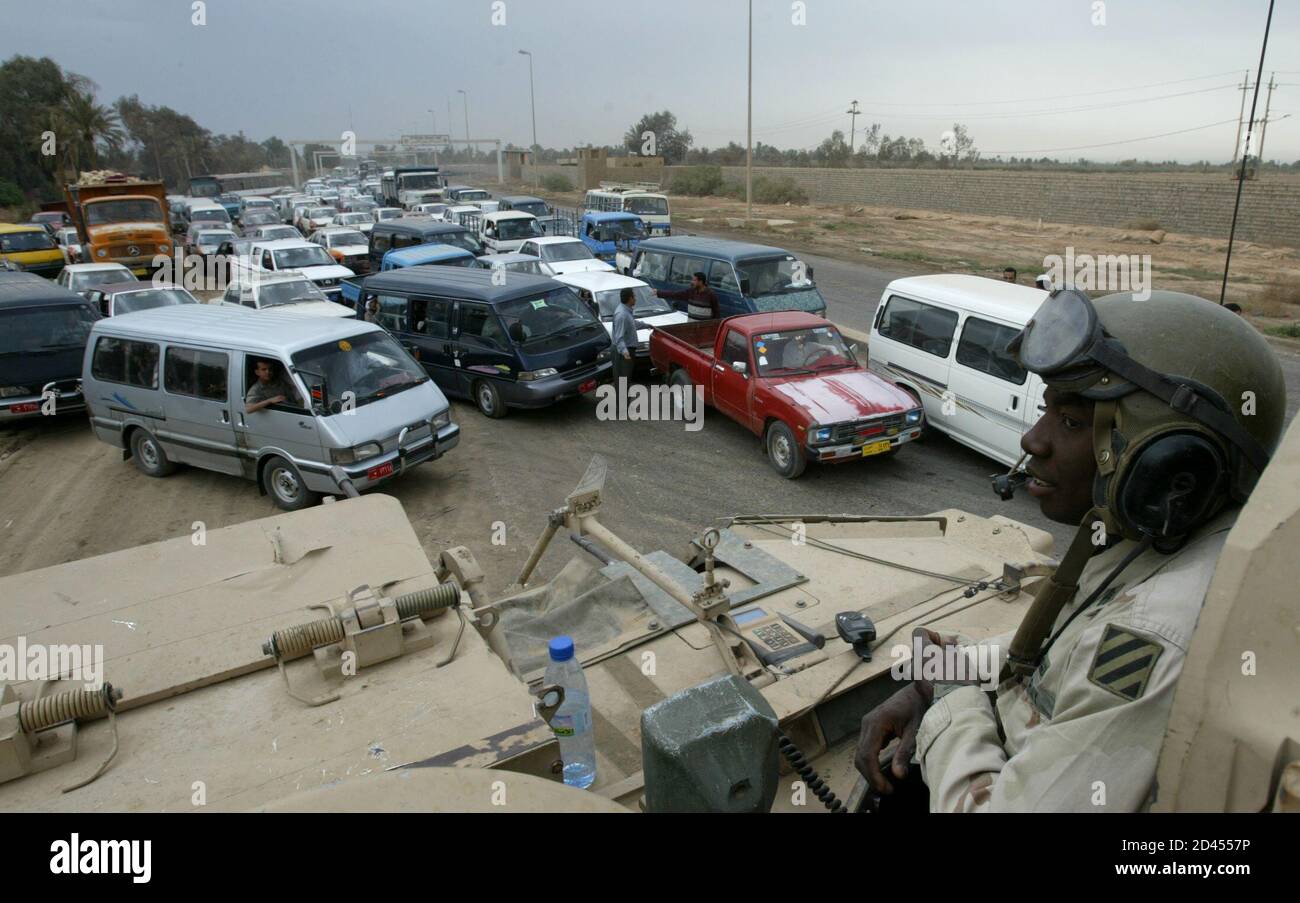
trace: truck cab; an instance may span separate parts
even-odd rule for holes
[[[471,231],[475,231],[487,251],[493,253],[517,252],[523,242],[529,239],[542,237],[543,233],[533,215],[522,211],[505,211],[466,217],[464,223]]]
[[[628,213],[606,212],[587,210],[579,221],[579,237],[598,259],[616,265],[616,269],[625,270],[631,267],[632,257],[640,241],[648,237],[643,221],[636,215]]]

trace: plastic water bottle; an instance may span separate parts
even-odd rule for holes
[[[564,688],[565,700],[551,720],[551,726],[559,741],[564,783],[583,789],[587,788],[595,781],[596,767],[590,698],[587,683],[581,666],[575,657],[573,640],[568,636],[560,636],[551,640],[548,647],[550,660],[543,679],[546,684],[557,684]]]

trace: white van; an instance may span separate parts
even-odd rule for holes
[[[345,495],[347,482],[359,492],[379,486],[419,464],[439,458],[458,444],[459,432],[444,394],[395,339],[376,325],[332,317],[293,316],[212,304],[184,304],[95,321],[85,348],[81,382],[96,437],[121,449],[146,476],[166,477],[177,462],[255,480],[281,509],[293,510],[313,504],[321,494]],[[275,378],[262,386],[262,401],[253,389],[267,374]]]
[[[1043,290],[978,276],[945,274],[897,279],[886,287],[875,315],[868,348],[868,368],[914,395],[923,403],[927,424],[1005,465],[1013,465],[1021,456],[1020,439],[1042,413],[1044,385],[1039,377],[1023,369],[1005,349],[1049,294]]]

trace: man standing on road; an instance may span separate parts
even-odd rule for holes
[[[613,372],[615,380],[626,379],[632,376],[635,368],[634,351],[639,344],[636,322],[633,313],[635,302],[635,292],[630,286],[621,289],[619,306],[615,311],[612,324],[612,338],[615,352]]]
[[[279,365],[275,362],[263,359],[256,360],[254,371],[258,380],[249,388],[245,398],[245,412],[250,413],[256,412],[275,404],[286,403],[294,407],[302,407],[297,391],[285,376],[279,372]]]
[[[1091,301],[1079,291],[1054,292],[1007,349],[1046,383],[1045,412],[1020,443],[1030,457],[1027,488],[1048,518],[1080,527],[1055,574],[1034,585],[1034,603],[1014,635],[987,640],[982,651],[956,638],[925,631],[915,642],[955,646],[974,661],[997,661],[996,704],[980,685],[953,673],[948,681],[914,680],[864,717],[855,764],[874,790],[885,796],[918,788],[909,765],[916,755],[932,811],[1132,811],[1146,808],[1156,796],[1155,771],[1182,665],[1226,535],[1280,439],[1287,394],[1280,366],[1265,341],[1237,316],[1202,298],[1158,291],[1142,302],[1125,292]],[[881,769],[880,753],[893,736],[900,740],[890,764]],[[1242,408],[1243,392],[1257,399],[1257,408]]]
[[[693,274],[690,288],[682,290],[658,292],[659,296],[672,300],[685,300],[687,304],[687,316],[693,320],[720,319],[720,310],[717,296],[707,284],[705,272],[698,272]]]

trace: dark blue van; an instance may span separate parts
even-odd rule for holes
[[[433,244],[444,244],[461,248],[477,256],[486,252],[480,241],[465,226],[421,216],[404,216],[375,223],[369,235],[368,258],[372,272],[380,270],[384,256],[390,251],[418,245]]]
[[[85,298],[34,274],[22,272],[0,272],[0,386],[5,390],[0,396],[0,424],[8,425],[8,421],[85,410],[80,382],[82,358],[90,331],[99,314]]]
[[[508,407],[537,408],[591,391],[610,376],[612,352],[608,331],[572,290],[551,278],[512,273],[502,282],[498,273],[485,269],[421,265],[369,275],[362,284],[363,309],[372,297],[378,300],[378,324],[395,336],[446,394],[471,399],[486,417],[504,417]]]
[[[780,248],[706,237],[687,236],[648,239],[640,242],[629,274],[644,281],[658,290],[681,290],[689,288],[693,273],[705,272],[708,284],[718,297],[721,317],[750,313],[795,310],[825,316],[826,302],[813,281],[813,270],[790,253]],[[683,301],[673,303],[681,310],[686,309]]]

